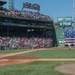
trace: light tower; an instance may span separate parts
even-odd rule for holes
[[[75,0],[73,0],[73,18],[74,16],[73,25],[75,29]]]
[[[14,10],[14,0],[8,0],[8,9]]]

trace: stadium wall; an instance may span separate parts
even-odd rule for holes
[[[63,47],[64,47],[64,29],[61,27],[59,27],[55,29],[56,33],[56,37],[58,45],[58,46]]]

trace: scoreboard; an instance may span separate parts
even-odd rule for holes
[[[58,26],[65,27],[72,27],[72,22],[73,24],[72,19],[72,17],[70,16],[66,17],[59,17],[57,18],[57,22],[61,24]]]

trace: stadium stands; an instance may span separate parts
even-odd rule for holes
[[[52,20],[49,16],[35,12],[27,11],[14,10],[11,10],[8,9],[4,10],[0,10],[0,14],[3,15],[9,16],[20,17],[27,19],[34,19],[47,20],[49,21]]]
[[[49,48],[50,46],[51,44],[52,46],[52,39],[48,38],[44,38],[34,37],[26,38],[28,37],[20,37],[22,38],[18,37],[0,37],[0,50],[14,49],[28,49],[33,48],[31,49],[36,48]]]
[[[53,44],[52,39],[53,38],[46,35],[43,35],[42,32],[38,31],[28,31],[28,35],[26,34],[26,30],[25,29],[23,30],[22,28],[22,31],[20,27],[20,29],[18,28],[17,27],[14,31],[14,28],[9,28],[12,30],[9,30],[9,34],[7,33],[6,28],[3,28],[0,32],[0,50],[4,50],[13,49],[24,49],[37,48],[47,48],[52,47],[52,42]]]
[[[54,47],[56,43],[54,42],[56,42],[55,33],[53,25],[53,20],[47,15],[41,14],[38,12],[25,11],[23,10],[24,11],[17,10],[13,10],[4,8],[0,8],[0,50],[16,49],[29,49],[33,48],[31,49],[36,48],[47,48]]]

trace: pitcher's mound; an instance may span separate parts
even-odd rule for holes
[[[75,64],[64,64],[66,65],[62,65],[55,68],[57,71],[68,74],[75,75]]]

